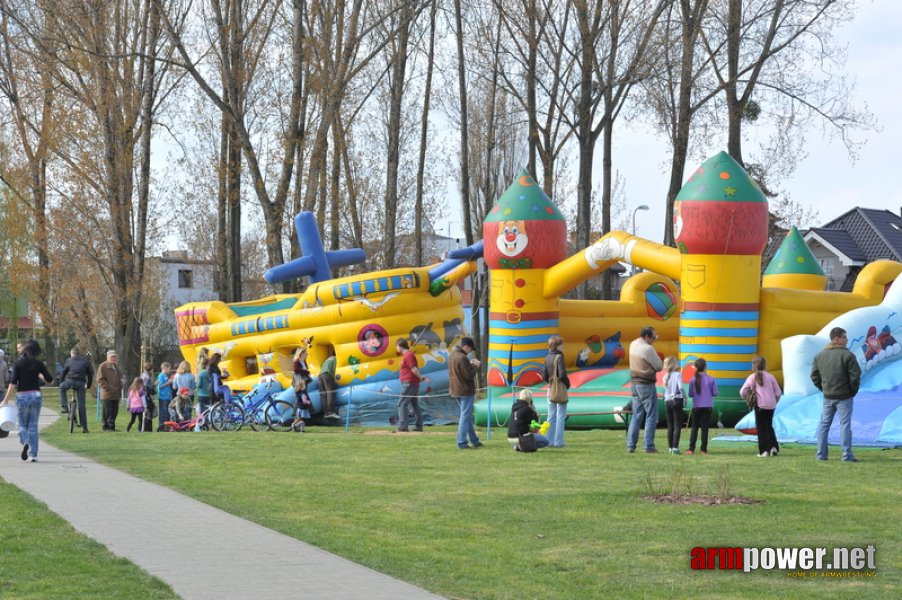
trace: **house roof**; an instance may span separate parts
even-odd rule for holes
[[[867,262],[883,259],[902,261],[902,216],[890,211],[857,207],[852,209],[821,227],[812,230],[822,237],[826,236],[835,236],[827,240],[833,245],[855,260],[852,254],[856,250],[848,243],[851,242],[858,249],[860,260]],[[849,240],[832,233],[824,234],[825,230],[845,231]],[[842,248],[836,244],[843,244]]]
[[[812,228],[806,234],[805,238],[817,237],[825,245],[831,248],[832,251],[840,253],[846,257],[848,262],[864,264],[867,260],[866,256],[855,242],[847,231],[840,229]]]

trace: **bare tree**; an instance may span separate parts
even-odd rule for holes
[[[632,88],[650,75],[648,66],[656,61],[649,54],[651,41],[660,16],[671,0],[659,0],[653,4],[626,0],[614,3],[591,3],[584,0],[572,0],[578,34],[573,52],[578,66],[579,79],[578,90],[573,101],[574,111],[573,127],[579,150],[579,161],[577,185],[576,247],[587,247],[590,243],[593,187],[592,180],[595,145],[599,136],[603,133],[602,233],[610,232],[610,206],[611,202],[613,126]],[[580,298],[586,298],[587,285],[583,283],[576,289]],[[603,284],[606,297],[610,297],[611,281],[607,276]]]
[[[147,233],[151,125],[164,72],[156,70],[154,63],[162,54],[157,17],[148,0],[120,0],[116,2],[69,0],[65,2],[38,2],[15,9],[4,2],[4,15],[16,24],[38,56],[53,57],[45,63],[59,99],[64,97],[68,118],[55,124],[59,138],[50,145],[50,151],[99,199],[103,208],[93,213],[105,247],[98,263],[98,272],[108,288],[106,308],[111,313],[115,347],[121,350],[123,370],[137,374],[143,275]]]
[[[234,157],[235,145],[240,146],[263,217],[266,231],[266,248],[270,266],[284,263],[282,247],[283,218],[292,178],[302,126],[301,96],[304,90],[303,69],[307,38],[304,26],[306,5],[304,0],[293,1],[288,19],[292,39],[288,110],[281,131],[281,165],[274,191],[270,193],[256,145],[253,140],[247,119],[246,92],[254,81],[255,71],[272,36],[281,3],[262,0],[253,5],[239,0],[229,0],[224,4],[218,0],[210,0],[210,10],[214,27],[209,37],[212,41],[210,51],[215,53],[223,93],[217,92],[198,66],[200,59],[193,58],[185,42],[177,17],[186,8],[166,6],[163,0],[151,0],[160,12],[165,28],[181,59],[178,66],[186,70],[205,94],[222,112],[229,124],[223,127],[223,158],[227,167],[225,193],[233,218],[226,225],[232,232],[229,238],[232,277],[240,276],[240,251],[234,241],[239,223],[236,204],[240,185],[237,162]]]

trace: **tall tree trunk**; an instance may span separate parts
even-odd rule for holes
[[[527,170],[538,181],[538,174],[536,170],[536,159],[539,140],[537,105],[537,95],[536,91],[538,78],[537,69],[538,44],[536,4],[535,0],[527,0],[527,15],[529,36],[527,42],[528,46],[526,70],[525,76],[527,89],[526,93],[528,126],[528,161]]]
[[[237,138],[234,126],[230,123],[228,128],[227,143],[227,200],[226,208],[227,236],[226,251],[227,279],[227,302],[238,302],[242,300],[241,245],[241,183],[242,159],[241,146]],[[267,221],[267,227],[271,226]]]
[[[743,108],[737,94],[739,59],[741,40],[742,0],[729,0],[728,4],[727,25],[727,59],[728,77],[725,87],[726,100],[728,116],[728,154],[741,165],[743,165],[741,142],[741,123]]]
[[[417,171],[414,214],[415,214],[415,243],[416,249],[415,264],[422,265],[424,261],[423,252],[423,210],[424,178],[429,126],[429,118],[434,62],[434,54],[436,23],[436,16],[438,0],[432,0],[431,5],[429,25],[429,36],[424,97],[421,119],[421,130]]]
[[[333,131],[332,166],[331,179],[329,222],[329,229],[330,249],[335,250],[339,249],[341,245],[340,240],[340,221],[339,219],[341,207],[340,189],[341,167],[341,143],[338,128],[334,126]]]
[[[466,242],[468,246],[474,243],[474,232],[472,228],[470,192],[468,116],[467,103],[466,66],[464,47],[464,35],[462,21],[461,0],[454,0],[456,36],[458,63],[459,98],[461,117],[461,208]]]
[[[408,59],[408,47],[411,22],[411,10],[408,3],[401,11],[396,46],[391,69],[390,83],[389,112],[386,155],[386,184],[385,188],[383,233],[384,255],[383,264],[385,268],[393,268],[396,263],[396,250],[398,195],[398,181],[400,165],[400,141],[402,125],[401,121],[402,107],[406,82],[406,70]]]
[[[681,59],[679,64],[680,76],[676,112],[672,125],[671,137],[673,143],[670,178],[666,200],[664,239],[664,245],[674,246],[673,226],[674,218],[673,209],[675,199],[682,187],[684,170],[687,159],[693,109],[692,104],[692,89],[695,46],[701,27],[701,16],[707,5],[706,1],[698,2],[693,5],[690,0],[679,0],[681,13]]]
[[[229,160],[229,141],[230,121],[224,112],[220,119],[220,136],[219,153],[217,162],[218,172],[217,206],[216,215],[216,234],[214,250],[214,260],[218,261],[228,256],[228,198],[230,165]],[[228,268],[222,269],[215,269],[215,286],[219,299],[226,302],[232,301],[229,291],[229,277]]]

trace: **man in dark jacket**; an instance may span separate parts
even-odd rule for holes
[[[861,372],[856,356],[846,348],[848,341],[845,329],[835,327],[830,332],[831,343],[814,358],[811,374],[811,379],[815,386],[823,392],[824,398],[822,413],[817,432],[817,451],[816,456],[818,460],[828,460],[828,433],[836,413],[839,412],[841,438],[842,460],[849,462],[858,462],[851,449],[852,442],[851,423],[854,396],[858,393]]]
[[[464,337],[453,349],[449,358],[449,379],[450,395],[457,398],[460,408],[460,414],[457,441],[458,449],[478,448],[483,446],[475,431],[473,410],[475,401],[477,368],[481,362],[470,354],[475,351],[475,342],[470,337]],[[468,438],[472,446],[467,445]]]
[[[64,413],[68,412],[67,390],[72,390],[76,398],[78,409],[78,421],[82,428],[83,433],[88,433],[86,412],[86,390],[92,387],[94,375],[93,365],[81,354],[79,347],[73,347],[70,352],[70,357],[64,364],[61,377],[62,382],[59,388],[60,392],[61,410]]]
[[[107,360],[100,365],[97,370],[97,381],[101,389],[100,393],[102,405],[102,411],[103,431],[116,431],[115,425],[124,384],[123,374],[119,368],[116,352],[111,350],[107,352]]]

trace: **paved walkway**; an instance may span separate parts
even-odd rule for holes
[[[310,598],[319,600],[340,599],[393,600],[439,598],[431,593],[331,554],[282,534],[226,513],[174,491],[107,467],[88,459],[56,449],[40,440],[38,463],[21,462],[17,433],[13,432],[8,438],[0,441],[0,477],[30,494],[68,521],[79,531],[105,545],[110,551],[131,561],[168,584],[183,598],[193,600]],[[166,507],[185,522],[198,525],[188,528],[148,527],[134,515],[134,506]],[[54,421],[59,415],[45,406],[40,417],[42,427]]]

